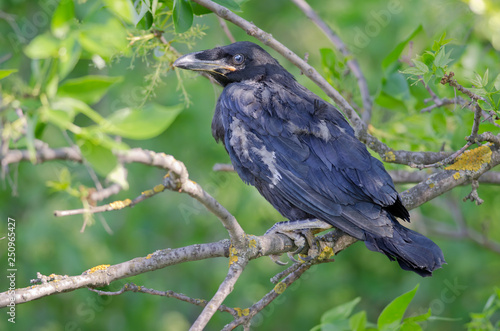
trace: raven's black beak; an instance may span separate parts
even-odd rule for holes
[[[235,67],[226,63],[224,58],[222,59],[211,60],[199,59],[204,57],[200,55],[206,51],[198,52],[187,54],[177,59],[173,64],[173,66],[178,68],[196,71],[203,71],[217,74],[221,75],[225,75],[226,73],[235,71],[237,69]]]

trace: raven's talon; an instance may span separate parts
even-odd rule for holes
[[[288,262],[282,262],[280,259],[280,255],[272,254],[273,255],[269,255],[269,257],[272,261],[278,265],[283,266],[288,264]]]
[[[295,259],[293,255],[295,253],[289,252],[287,252],[287,257],[288,255],[289,259],[296,263],[303,263],[303,262],[296,259]]]
[[[318,256],[300,254],[299,257],[300,260],[304,263],[304,262],[308,262],[313,260]]]

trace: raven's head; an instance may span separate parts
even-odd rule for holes
[[[259,80],[267,76],[275,74],[285,75],[289,78],[293,78],[272,56],[259,46],[251,42],[238,42],[225,46],[188,54],[181,57],[176,60],[173,65],[178,68],[199,71],[203,71],[209,74],[219,83],[224,86],[234,82],[238,82],[246,80]]]

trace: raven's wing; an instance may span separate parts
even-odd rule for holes
[[[381,162],[371,156],[364,145],[354,136],[354,132],[343,116],[335,108],[296,83],[291,90],[263,82],[233,84],[225,88],[219,99],[216,112],[219,116],[225,131],[224,142],[236,171],[244,181],[257,187],[265,197],[286,217],[291,218],[291,209],[297,208],[308,214],[327,222],[360,239],[364,239],[366,232],[386,236],[392,236],[392,222],[384,208],[401,202],[390,177],[385,170]]]

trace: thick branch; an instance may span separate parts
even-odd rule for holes
[[[214,243],[192,245],[180,248],[159,250],[145,257],[140,257],[115,265],[109,266],[104,270],[92,272],[87,272],[78,276],[63,277],[55,282],[46,282],[39,285],[17,289],[14,294],[16,304],[32,301],[47,296],[70,291],[85,287],[91,287],[96,288],[108,285],[113,281],[164,268],[169,266],[191,261],[195,261],[219,257],[230,257],[230,240],[222,240]],[[289,237],[279,234],[272,234],[263,236],[248,236],[247,239],[253,244],[248,246],[245,252],[245,256],[249,260],[265,256],[280,254],[296,250],[293,242]],[[334,252],[338,252],[352,244],[353,238],[343,234],[324,240],[334,247]],[[0,294],[0,307],[5,307],[10,301],[10,295],[7,291]]]
[[[395,184],[399,184],[418,183],[426,180],[432,174],[425,171],[415,171],[397,170],[393,170],[389,172]],[[500,172],[487,171],[478,178],[479,183],[500,185]]]
[[[175,249],[166,249],[156,252],[145,257],[138,257],[126,262],[111,266],[102,271],[88,272],[78,276],[74,276],[61,279],[56,282],[47,282],[42,284],[15,290],[15,300],[16,304],[32,301],[46,296],[64,292],[72,291],[84,287],[102,287],[108,285],[113,281],[147,272],[152,271],[188,261],[194,261],[217,257],[228,256],[230,243],[228,239],[213,243],[205,244],[193,245]],[[4,307],[9,303],[10,296],[8,292],[0,293],[0,307]]]
[[[491,149],[491,157],[480,164],[470,165],[470,169],[466,169],[468,165],[463,169],[446,170],[432,174],[425,181],[421,182],[408,190],[401,193],[402,199],[405,206],[409,209],[413,209],[434,198],[441,195],[459,185],[462,185],[471,182],[471,180],[479,178],[488,171],[499,164],[500,164],[500,151],[499,146],[495,145],[486,147]]]
[[[35,154],[35,158],[37,163],[41,163],[46,161],[59,160],[68,160],[78,162],[82,162],[82,158],[80,153],[77,148],[67,147],[53,149],[49,148],[45,148],[37,150]],[[2,157],[1,162],[2,168],[12,163],[17,163],[23,161],[30,161],[30,155],[28,150],[10,150]]]

